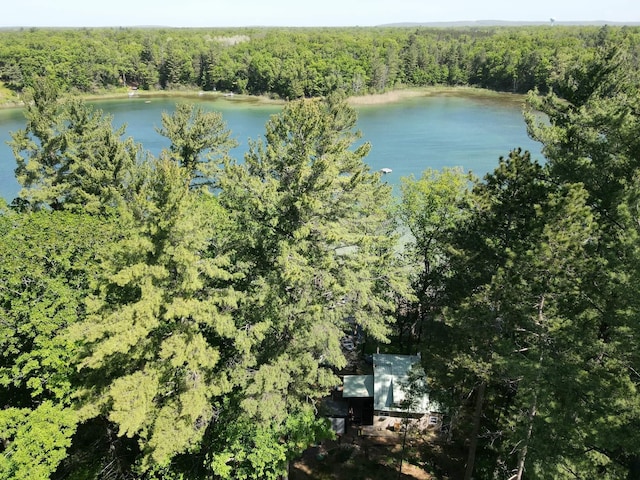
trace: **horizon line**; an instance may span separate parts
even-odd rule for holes
[[[182,26],[155,24],[120,25],[116,24],[108,25],[0,25],[0,29],[64,28],[69,29],[78,28],[82,29],[91,28],[181,28],[185,29],[216,28],[362,28],[415,26],[446,25],[455,26],[480,25],[484,26],[517,25],[579,25],[590,26],[601,25],[640,26],[640,20],[636,21],[585,20],[559,20],[551,18],[547,20],[501,20],[497,19],[463,20],[414,21],[402,21],[368,25],[356,24],[330,25],[299,25],[289,24],[269,25],[265,24],[243,25],[218,25]]]

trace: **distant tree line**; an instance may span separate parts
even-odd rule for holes
[[[95,92],[126,86],[144,89],[185,89],[218,90],[291,99],[326,95],[338,89],[352,95],[380,92],[402,86],[451,85],[470,85],[500,91],[523,93],[536,88],[541,92],[560,86],[559,80],[567,70],[592,58],[599,42],[605,34],[626,45],[637,59],[639,50],[640,29],[634,27],[539,26],[535,27],[433,28],[250,28],[224,29],[144,29],[140,28],[52,29],[33,28],[0,31],[0,82],[19,93],[37,77],[48,76],[64,91]]]

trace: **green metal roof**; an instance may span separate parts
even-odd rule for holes
[[[408,374],[414,364],[420,365],[420,358],[417,356],[386,354],[373,354],[374,374],[374,410],[383,411],[403,411],[401,404],[405,397],[404,385],[408,382]],[[414,399],[415,402],[411,411],[415,413],[427,413],[435,407],[429,403],[429,395],[426,393],[419,398]]]
[[[343,383],[343,398],[359,398],[374,397],[374,375],[345,375]]]
[[[374,410],[378,411],[397,412],[405,411],[402,403],[405,398],[405,386],[408,382],[410,369],[416,364],[422,373],[421,377],[425,377],[420,364],[420,360],[418,356],[386,354],[373,354],[373,365],[374,371],[373,375],[345,375],[343,381],[343,398],[374,398]],[[440,410],[439,406],[430,402],[428,392],[414,399],[412,407],[410,411],[414,413],[427,413]]]

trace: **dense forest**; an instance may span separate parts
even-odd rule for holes
[[[192,89],[229,91],[257,95],[263,94],[286,99],[321,96],[340,89],[350,95],[379,92],[403,86],[450,85],[470,85],[501,91],[524,93],[535,88],[541,92],[560,87],[568,69],[592,59],[604,36],[608,36],[638,56],[640,41],[640,30],[631,27],[613,28],[551,26],[547,27],[491,28],[435,28],[254,29],[27,29],[0,31],[0,80],[12,91],[19,92],[36,77],[45,76],[55,81],[64,91],[95,92],[127,86],[145,89]]]
[[[33,30],[0,33],[1,80],[25,97],[25,128],[11,134],[20,196],[0,206],[0,479],[278,479],[306,447],[332,435],[326,422],[316,416],[318,400],[341,382],[335,373],[347,362],[340,342],[354,321],[368,339],[394,352],[421,353],[431,395],[444,407],[447,441],[467,451],[465,479],[640,479],[640,79],[636,29],[551,28],[471,30],[464,29],[248,30],[225,32],[174,30]],[[344,100],[350,94],[431,83],[472,84],[509,91],[529,91],[524,112],[530,135],[543,144],[544,165],[520,150],[505,152],[493,172],[480,179],[456,170],[431,171],[404,181],[399,201],[365,162],[370,146],[358,142],[356,113]],[[234,142],[221,115],[184,103],[164,115],[158,130],[171,144],[156,158],[111,124],[111,119],[68,92],[117,88],[126,84],[147,88],[200,87],[269,94],[293,99],[266,123],[264,138],[253,142],[243,160],[230,157]],[[400,230],[409,229],[412,241],[399,249]]]

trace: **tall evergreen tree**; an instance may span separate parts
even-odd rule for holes
[[[162,128],[157,129],[159,133],[169,139],[171,143],[169,150],[163,153],[177,162],[188,172],[188,180],[194,188],[204,184],[214,184],[219,169],[223,161],[227,159],[230,149],[237,146],[237,142],[230,137],[231,132],[227,129],[220,113],[216,112],[206,112],[200,107],[194,105],[179,103],[172,114],[162,113]]]
[[[502,319],[500,313],[500,300],[493,295],[491,286],[494,278],[510,261],[511,257],[519,255],[528,248],[531,237],[540,230],[540,220],[536,214],[536,206],[544,203],[548,193],[543,167],[531,160],[528,152],[513,151],[507,159],[500,159],[499,166],[473,187],[473,199],[467,219],[452,231],[449,245],[452,273],[448,280],[444,321],[447,326],[447,341],[438,344],[447,351],[439,355],[436,348],[434,361],[445,361],[444,377],[455,384],[450,401],[457,403],[475,391],[471,429],[464,432],[471,437],[465,478],[471,478],[473,470],[483,470],[475,465],[475,457],[487,400],[496,394],[492,387],[501,382],[501,364],[506,351],[500,346],[504,336],[509,334],[502,331]]]
[[[120,210],[122,238],[103,260],[103,273],[97,281],[95,294],[88,299],[87,319],[70,329],[70,336],[85,346],[77,367],[85,379],[85,385],[76,392],[80,406],[79,415],[84,420],[103,415],[118,427],[118,435],[136,439],[143,455],[137,466],[140,471],[167,468],[177,454],[197,451],[206,428],[217,419],[219,398],[230,391],[238,377],[239,356],[232,354],[246,342],[246,334],[234,327],[233,314],[241,295],[228,285],[236,274],[228,256],[223,254],[227,221],[215,198],[202,191],[190,191],[184,186],[189,173],[172,161],[160,160],[142,164],[132,201]]]
[[[247,388],[239,400],[246,416],[275,431],[290,418],[304,418],[319,398],[339,382],[330,368],[342,368],[346,362],[339,342],[347,331],[360,328],[377,341],[385,341],[397,296],[407,294],[407,282],[394,250],[396,236],[389,208],[391,188],[380,182],[378,173],[370,173],[362,160],[369,150],[369,144],[354,146],[356,114],[340,98],[291,102],[267,123],[265,141],[253,144],[243,163],[229,163],[220,175],[221,201],[238,224],[235,260],[246,264],[249,272],[242,282],[252,301],[239,314],[235,322],[238,328],[261,332],[252,348],[257,363],[249,375]]]
[[[627,39],[612,39],[603,28],[593,60],[574,65],[566,71],[557,90],[542,97],[533,92],[529,95],[526,118],[530,135],[543,144],[543,154],[547,159],[551,168],[552,175],[566,182],[583,182],[590,196],[590,201],[605,220],[615,222],[616,207],[622,200],[621,194],[637,172],[640,160],[640,140],[636,134],[640,125],[638,92],[640,88],[640,77]],[[536,112],[544,113],[546,118],[540,119]]]
[[[16,203],[23,208],[37,209],[41,208],[82,210],[97,213],[120,202],[127,189],[132,167],[138,159],[142,150],[131,139],[121,140],[125,127],[114,130],[111,124],[112,119],[76,98],[61,96],[54,84],[42,79],[35,86],[27,97],[25,112],[27,123],[26,128],[12,133],[11,145],[17,162],[16,177],[22,188]]]
[[[577,475],[617,478],[631,465],[633,448],[616,441],[615,431],[625,430],[626,439],[634,434],[627,430],[634,419],[634,381],[625,369],[635,354],[619,350],[620,340],[603,339],[600,292],[594,291],[608,262],[598,254],[603,236],[587,191],[581,184],[558,183],[543,167],[516,151],[473,189],[470,216],[453,230],[448,242],[452,275],[446,290],[446,307],[442,313],[444,340],[431,344],[424,358],[429,365],[443,364],[444,369],[433,368],[433,385],[450,394],[441,398],[454,406],[470,396],[474,403],[459,412],[469,414],[458,421],[459,432],[470,439],[466,475],[548,478],[573,478]],[[624,412],[622,419],[614,419],[613,412]],[[605,390],[612,396],[600,395]]]
[[[640,451],[636,448],[637,442],[629,440],[637,430],[640,400],[638,393],[640,359],[634,346],[640,338],[637,317],[637,299],[640,295],[636,283],[630,279],[637,277],[637,244],[635,216],[637,183],[640,165],[640,144],[638,139],[640,78],[635,67],[633,46],[626,35],[614,37],[609,29],[603,28],[598,36],[596,53],[590,61],[569,69],[557,92],[543,97],[531,95],[529,99],[530,109],[527,118],[530,134],[544,145],[543,152],[548,158],[551,176],[557,182],[582,182],[589,196],[588,201],[597,213],[601,227],[595,253],[603,267],[592,272],[592,281],[583,285],[598,310],[597,328],[602,351],[591,359],[592,368],[585,389],[593,387],[594,391],[575,406],[575,417],[594,426],[592,433],[585,437],[586,448],[626,467],[632,479],[640,474]],[[544,122],[537,121],[535,110],[544,113],[548,119]],[[614,421],[607,413],[613,411],[618,412]]]

